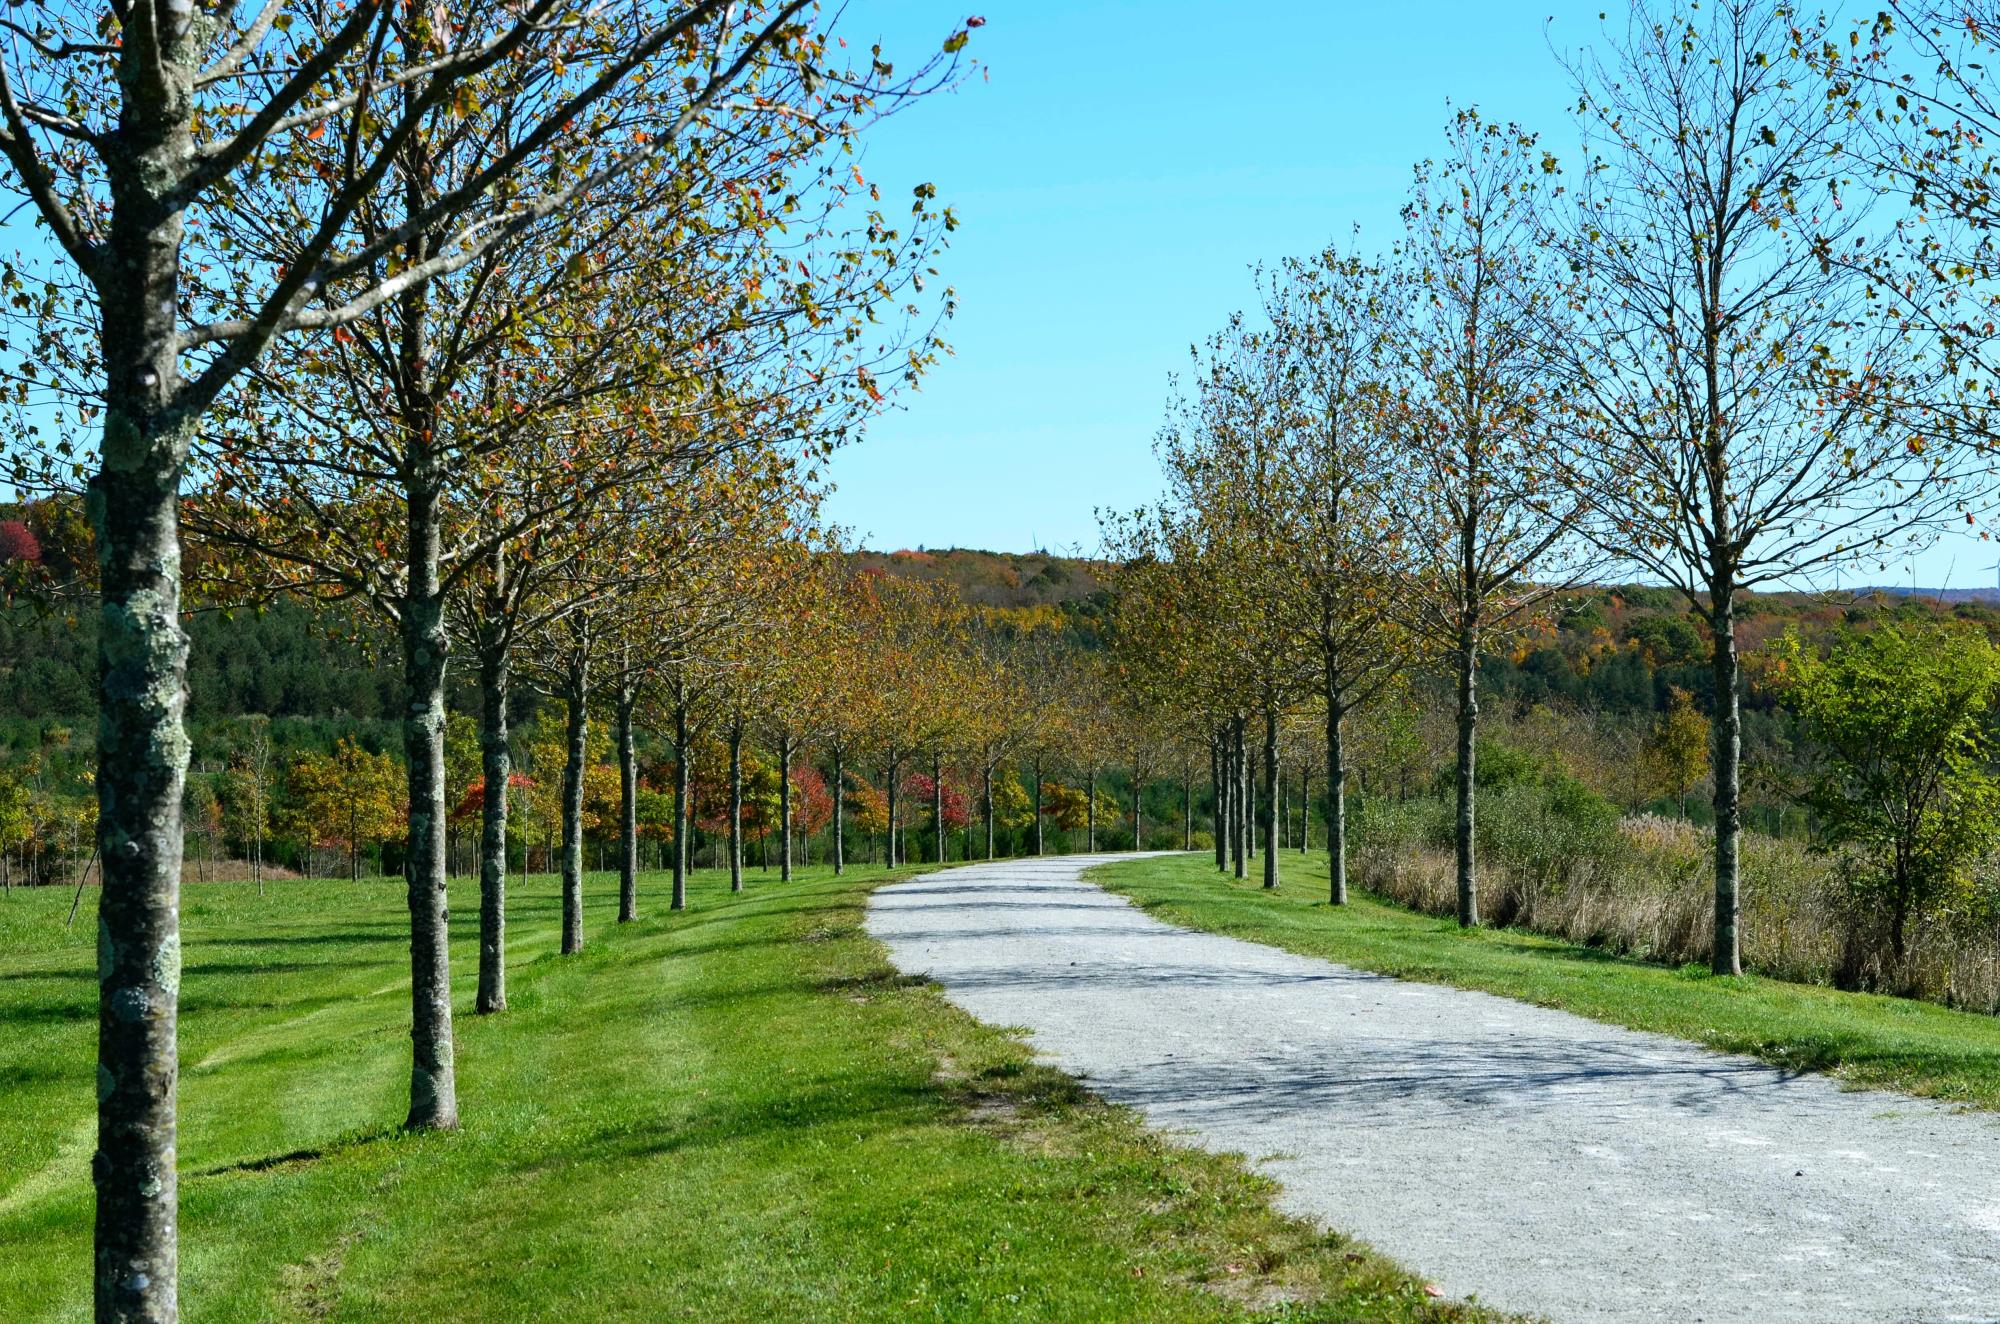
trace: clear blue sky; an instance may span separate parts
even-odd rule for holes
[[[1389,245],[1412,164],[1435,149],[1453,103],[1536,128],[1561,156],[1574,146],[1573,90],[1553,51],[1596,42],[1605,8],[1622,25],[1622,4],[1374,4],[1297,0],[1238,6],[1203,0],[989,0],[959,9],[924,0],[855,0],[849,39],[878,25],[890,59],[916,61],[969,12],[987,17],[970,48],[988,75],[879,127],[863,165],[891,198],[928,179],[963,220],[941,268],[962,299],[947,335],[957,350],[896,413],[835,459],[832,515],[876,548],[960,546],[1006,550],[1095,548],[1099,507],[1129,508],[1150,500],[1159,484],[1150,444],[1163,416],[1168,374],[1185,365],[1188,347],[1249,300],[1249,265],[1315,250],[1359,227],[1366,249]],[[1920,558],[1915,575],[1926,585],[1992,583],[1993,546],[1956,537]],[[1849,576],[1849,582],[1908,581],[1909,570]]]

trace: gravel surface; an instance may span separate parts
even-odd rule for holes
[[[877,891],[866,922],[903,971],[935,977],[954,1001],[987,1023],[1030,1029],[1035,1047],[1107,1098],[1136,1107],[1153,1124],[1213,1150],[1239,1151],[1283,1185],[1282,1207],[1364,1239],[1454,1295],[1559,1321],[2000,1321],[2000,1123],[1888,1092],[1844,1092],[1832,1081],[1475,992],[1393,980],[1249,942],[1172,927],[1080,879],[1081,869],[1122,856],[1047,859],[960,868]]]

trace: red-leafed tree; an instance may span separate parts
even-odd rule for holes
[[[969,826],[971,821],[970,805],[964,787],[948,774],[940,780],[927,773],[913,773],[903,781],[902,794],[910,800],[928,805],[941,805],[941,813],[936,816],[946,830],[958,830]]]
[[[0,565],[22,564],[39,565],[42,559],[42,548],[32,531],[19,519],[0,520]]]

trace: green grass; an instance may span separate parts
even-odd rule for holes
[[[638,923],[614,925],[611,880],[591,879],[584,955],[554,956],[558,903],[550,879],[538,878],[512,895],[510,1011],[487,1019],[471,1015],[473,890],[452,890],[461,1133],[401,1135],[407,1080],[407,940],[400,882],[285,882],[262,899],[242,884],[188,887],[182,1029],[182,1287],[185,1318],[204,1321],[843,1320],[1467,1320],[1489,1316],[1428,1298],[1422,1285],[1352,1242],[1275,1214],[1269,1184],[1235,1160],[1170,1146],[1032,1059],[1018,1041],[956,1012],[931,985],[898,977],[857,925],[876,871],[838,880],[812,869],[787,886],[758,873],[740,898],[713,874],[696,876],[690,912],[666,912],[663,879],[646,879]],[[88,1316],[95,1013],[93,914],[63,929],[67,895],[43,890],[0,903],[0,1320],[81,1320]]]
[[[1989,1109],[2000,1108],[2000,1019],[1928,1003],[1744,976],[1718,978],[1699,965],[1676,969],[1608,955],[1599,950],[1518,930],[1471,930],[1358,893],[1345,908],[1328,905],[1327,860],[1287,851],[1281,858],[1283,885],[1276,893],[1263,891],[1259,876],[1240,882],[1220,875],[1209,856],[1181,856],[1100,866],[1092,877],[1166,920],[1404,978],[1485,991],[1637,1029],[1653,1031],[1756,1057],[1784,1068],[1827,1072],[1853,1085],[1883,1087]]]

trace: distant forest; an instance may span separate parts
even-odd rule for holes
[[[1481,664],[1481,688],[1495,699],[1521,706],[1558,702],[1605,713],[1663,713],[1676,687],[1706,705],[1712,685],[1709,633],[1678,592],[1658,587],[1626,585],[1583,588],[1567,595],[1551,626]],[[402,685],[393,660],[363,647],[353,621],[338,609],[282,601],[259,611],[197,612],[190,619],[189,717],[195,724],[255,714],[366,725],[394,718]],[[1032,620],[1060,624],[1078,649],[1101,648],[1114,601],[1106,562],[1047,554],[954,549],[855,552],[856,565],[931,583],[949,584],[993,626]],[[95,622],[88,609],[57,611],[18,602],[0,611],[0,732],[14,744],[42,721],[87,724],[94,712]],[[1744,595],[1742,652],[1753,660],[1766,642],[1794,626],[1813,639],[1884,621],[1961,619],[2000,633],[2000,604],[1967,590],[1943,593],[1872,589],[1853,593]],[[1770,713],[1774,700],[1753,679],[1745,709]],[[525,689],[516,695],[523,719],[532,719],[537,699]]]
[[[298,760],[367,757],[388,766],[401,759],[397,715],[403,686],[394,661],[362,642],[379,636],[341,608],[280,601],[261,610],[197,611],[190,617],[189,726],[195,772],[210,771],[221,789],[210,839],[191,843],[190,859],[211,860],[243,849],[230,827],[230,778],[243,761],[246,719],[266,716],[274,765],[274,821],[283,823],[292,767]],[[1547,741],[1520,723],[1558,717],[1570,766],[1601,769],[1584,779],[1614,799],[1703,822],[1708,808],[1699,795],[1620,791],[1620,768],[1657,737],[1677,706],[1707,710],[1712,696],[1711,642],[1701,615],[1670,589],[1629,585],[1581,588],[1563,596],[1544,627],[1481,659],[1480,686],[1496,724],[1486,742]],[[96,620],[87,605],[20,602],[0,608],[0,799],[12,794],[22,816],[11,842],[14,881],[68,877],[88,851]],[[1739,608],[1748,679],[1744,701],[1744,747],[1753,774],[1746,788],[1746,819],[1782,836],[1790,795],[1807,762],[1792,715],[1761,681],[1770,642],[1790,629],[1820,645],[1881,623],[1959,619],[2000,635],[2000,607],[1976,598],[1871,590],[1859,594],[1747,594]],[[1115,566],[1102,561],[1046,554],[934,549],[853,553],[857,568],[952,588],[991,633],[1053,630],[1075,653],[1102,654],[1115,612]],[[1446,762],[1442,731],[1411,731],[1402,756],[1388,752],[1387,708],[1364,727],[1357,750],[1357,794],[1428,792]],[[513,693],[514,738],[526,766],[559,728],[561,707],[522,684]],[[65,579],[61,531],[25,541],[0,509],[0,565],[26,551]],[[1420,669],[1402,701],[1405,722],[1438,721],[1449,705],[1446,681]],[[452,672],[453,748],[467,744],[476,702],[469,666]],[[394,867],[394,834],[385,828],[380,842],[346,844],[368,867]],[[1166,830],[1180,793],[1164,781],[1147,791],[1148,817]],[[1313,742],[1303,730],[1286,743],[1310,772]],[[646,748],[643,761],[657,773],[665,750]],[[300,843],[273,857],[297,866]]]

